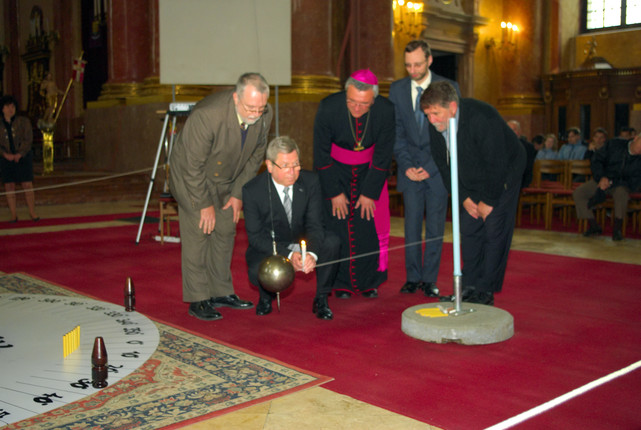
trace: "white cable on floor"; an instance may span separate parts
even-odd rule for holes
[[[506,429],[523,422],[539,414],[555,407],[573,398],[583,394],[590,390],[635,370],[641,367],[641,360],[633,364],[596,380],[534,408],[485,429],[486,430],[501,430]]]

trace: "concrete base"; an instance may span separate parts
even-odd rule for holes
[[[514,321],[512,316],[507,312],[492,306],[461,303],[461,315],[455,315],[447,310],[454,310],[455,305],[451,302],[440,302],[413,306],[405,310],[402,315],[402,331],[412,337],[429,342],[440,343],[454,342],[466,345],[475,345],[497,343],[508,339],[514,335]]]

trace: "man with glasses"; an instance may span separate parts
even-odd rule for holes
[[[328,304],[328,294],[331,293],[336,275],[337,264],[329,264],[315,269],[318,262],[324,263],[338,259],[340,243],[337,236],[323,229],[322,199],[318,177],[313,171],[301,170],[299,158],[299,148],[294,140],[286,136],[274,138],[269,144],[266,153],[266,171],[254,178],[243,187],[243,198],[245,225],[249,241],[246,257],[250,282],[258,287],[260,295],[255,314],[261,316],[269,314],[272,310],[273,293],[264,289],[258,280],[259,267],[263,259],[273,254],[273,240],[276,244],[276,250],[278,254],[289,258],[295,270],[309,273],[316,269],[317,287],[312,310],[318,319],[331,320],[334,316]],[[304,258],[301,246],[301,240],[305,240],[306,252]]]
[[[378,286],[387,279],[387,249],[389,241],[389,203],[387,183],[395,136],[394,107],[390,101],[378,94],[378,80],[370,70],[360,70],[353,73],[346,82],[344,91],[328,96],[320,102],[314,125],[314,167],[318,171],[325,205],[325,216],[327,228],[337,234],[341,243],[341,259],[334,290],[338,298],[349,298],[353,294],[359,294],[371,298],[378,297]]]
[[[396,139],[394,151],[398,169],[397,190],[403,193],[404,209],[406,283],[400,288],[400,293],[414,293],[419,289],[428,297],[438,297],[439,290],[436,284],[440,263],[448,200],[448,193],[432,155],[427,119],[420,107],[420,95],[431,83],[445,80],[451,83],[461,95],[456,83],[434,73],[429,70],[433,60],[429,44],[423,40],[415,40],[408,43],[404,51],[404,63],[408,76],[391,84],[390,91],[390,100],[395,104],[396,122]],[[425,248],[423,252],[422,238],[423,223],[425,218]]]
[[[252,302],[241,300],[234,292],[231,274],[231,261],[237,224],[242,207],[242,188],[256,173],[262,162],[273,115],[267,103],[269,96],[269,87],[265,79],[258,73],[247,73],[239,77],[235,89],[215,93],[203,99],[194,107],[176,141],[170,159],[171,170],[170,188],[179,205],[179,223],[180,227],[183,288],[183,300],[190,303],[188,314],[202,320],[216,320],[223,317],[216,308],[227,307],[238,309],[248,309],[253,307]]]

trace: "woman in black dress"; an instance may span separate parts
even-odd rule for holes
[[[2,111],[2,120],[3,124],[0,128],[0,170],[6,193],[7,200],[11,215],[10,222],[17,222],[15,183],[20,182],[23,189],[32,221],[40,220],[35,211],[35,199],[33,189],[32,125],[29,119],[23,116],[15,116],[19,105],[13,96],[4,96],[1,101]]]

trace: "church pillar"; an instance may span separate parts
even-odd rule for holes
[[[513,44],[508,44],[501,50],[500,63],[501,76],[500,93],[497,107],[506,120],[513,119],[518,120],[521,124],[522,134],[531,139],[533,130],[541,130],[544,126],[544,104],[541,92],[541,75],[543,71],[543,51],[544,47],[542,28],[543,0],[534,0],[526,2],[518,0],[505,0],[503,4],[503,14],[504,20],[508,20],[519,25],[519,31],[513,35]]]
[[[388,0],[356,0],[355,21],[354,43],[355,47],[355,70],[369,68],[377,75],[382,93],[387,94],[389,90],[389,85],[394,79],[394,46],[392,34],[393,27],[392,2]]]
[[[153,0],[112,0],[108,3],[107,19],[109,39],[108,80],[103,86],[99,100],[117,99],[138,95],[142,86],[142,81],[152,73],[154,65],[152,60],[153,44],[149,13],[154,9],[149,6]]]
[[[542,71],[542,50],[543,46],[542,23],[542,18],[543,7],[542,0],[534,0],[526,2],[518,0],[505,0],[503,6],[503,18],[520,26],[519,31],[513,34],[513,45],[503,49],[500,61],[502,74],[500,89],[499,108],[516,108],[539,107],[543,106],[540,88],[540,79]]]

